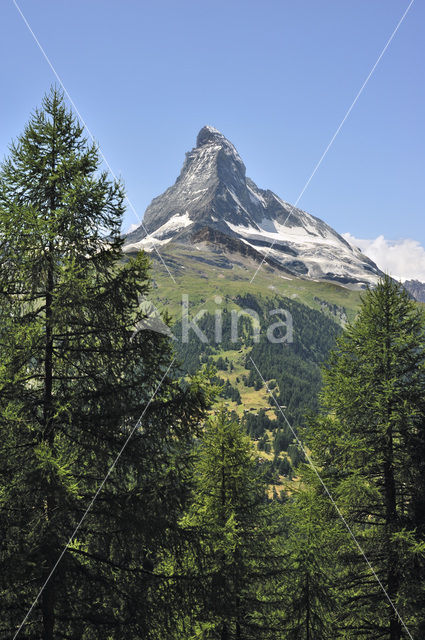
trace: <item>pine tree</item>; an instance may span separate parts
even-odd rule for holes
[[[262,477],[252,443],[238,423],[222,410],[207,423],[201,439],[195,465],[193,500],[182,524],[192,542],[188,545],[185,557],[185,566],[196,586],[193,593],[192,610],[186,620],[186,627],[176,634],[176,638],[217,638],[221,640],[244,640],[280,637],[280,618],[274,592],[282,576],[282,559],[277,548],[277,541],[281,532],[281,519],[277,504],[267,500],[265,483]]]
[[[83,129],[66,107],[61,93],[53,89],[12,148],[0,171],[0,321],[0,548],[1,574],[0,637],[12,638],[41,588],[45,585],[21,633],[27,638],[123,638],[124,630],[128,637],[161,638],[167,621],[168,581],[154,574],[157,557],[174,546],[178,520],[187,494],[185,469],[194,431],[209,402],[201,378],[183,386],[169,369],[173,356],[168,339],[159,333],[136,331],[144,317],[138,298],[149,290],[148,262],[143,253],[123,264],[120,233],[123,210],[123,188],[100,171],[98,151],[83,138]],[[51,569],[143,411],[143,420],[50,580]]]
[[[358,539],[388,595],[412,634],[423,623],[424,599],[424,561],[425,539],[424,520],[425,474],[425,360],[424,315],[399,284],[386,276],[376,288],[365,293],[357,320],[341,338],[331,358],[325,376],[321,415],[311,426],[309,443],[324,480]],[[353,547],[351,553],[341,553],[341,566],[352,570],[344,580],[347,603],[345,626],[349,637],[401,639],[408,636],[405,627],[361,555]]]

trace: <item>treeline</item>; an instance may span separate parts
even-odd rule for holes
[[[180,378],[170,339],[146,328],[138,297],[150,290],[148,264],[143,254],[122,263],[120,229],[123,210],[123,189],[100,171],[97,149],[84,141],[82,128],[65,107],[62,96],[53,89],[12,148],[0,171],[0,353],[0,638],[114,640],[123,638],[155,640],[331,640],[424,638],[425,627],[425,349],[423,313],[389,277],[365,294],[357,321],[340,336],[327,364],[319,403],[296,438],[285,421],[274,431],[274,451],[287,451],[302,480],[276,499],[269,495],[274,473],[261,457],[246,430],[260,439],[268,430],[266,412],[261,413],[262,434],[255,432],[259,423],[243,425],[223,409],[211,410],[218,390],[205,371]],[[320,354],[312,355],[311,343],[327,348],[326,331],[319,327],[316,336],[304,332],[294,351],[318,365]],[[283,379],[273,352],[252,350],[258,368],[271,362],[274,380]],[[281,386],[278,403],[292,396]],[[277,462],[291,472],[287,458]]]

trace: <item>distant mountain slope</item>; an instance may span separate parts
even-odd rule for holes
[[[196,241],[210,242],[226,255],[231,243],[233,252],[246,253],[249,249],[253,258],[260,262],[265,255],[268,262],[287,273],[311,279],[335,281],[359,288],[375,283],[381,273],[376,265],[323,221],[289,204],[270,191],[258,188],[246,175],[245,166],[234,146],[216,129],[206,126],[199,132],[195,148],[188,152],[181,172],[175,183],[161,195],[154,199],[145,212],[144,223],[126,237],[124,250],[131,252],[141,249],[151,251],[153,247],[177,243],[193,246]]]
[[[408,280],[403,283],[404,288],[413,295],[413,296],[417,301],[425,303],[425,284],[417,280],[413,279],[412,280]]]
[[[208,312],[197,321],[197,325],[207,338],[209,343],[202,343],[196,333],[191,330],[187,344],[181,341],[181,321],[177,322],[172,329],[177,339],[175,344],[183,372],[193,372],[199,369],[200,364],[221,355],[225,356],[230,364],[235,364],[242,359],[246,374],[236,382],[229,373],[219,373],[225,379],[230,379],[233,387],[238,389],[243,399],[247,387],[267,391],[250,358],[251,356],[267,382],[274,380],[275,397],[287,408],[286,414],[291,423],[295,426],[302,424],[306,410],[313,410],[317,408],[317,394],[321,386],[320,368],[328,355],[342,329],[333,319],[294,300],[276,295],[266,297],[249,294],[243,294],[223,304],[222,322],[222,340],[218,344],[214,340],[216,318],[214,313]],[[249,309],[255,312],[265,326],[270,322],[270,311],[277,309],[285,309],[291,316],[294,330],[290,342],[270,343],[263,327],[256,341],[249,317],[241,315],[238,322],[237,340],[231,340],[232,309]],[[243,403],[239,408],[240,415],[252,408]],[[267,393],[265,393],[266,405],[274,407]]]

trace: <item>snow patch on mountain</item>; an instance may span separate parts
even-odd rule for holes
[[[255,249],[250,255],[269,256],[287,271],[297,276],[326,280],[335,280],[343,284],[354,286],[375,283],[381,273],[374,263],[323,221],[289,204],[269,190],[260,189],[246,174],[245,166],[233,144],[214,127],[204,126],[197,136],[196,147],[187,153],[182,169],[175,183],[161,195],[154,199],[145,212],[144,224],[125,237],[124,251],[151,250],[156,245],[177,242],[192,247],[192,236],[211,238],[219,250],[225,251],[231,245],[235,251],[235,239]]]
[[[174,233],[185,228],[193,223],[186,211],[184,214],[176,214],[152,233],[145,236],[140,242],[131,243],[126,245],[126,251],[144,250],[148,251],[153,249],[154,245],[166,244],[172,240]]]
[[[325,230],[322,234],[318,234],[310,225],[291,227],[268,218],[264,218],[255,226],[235,225],[228,221],[225,221],[230,229],[245,239],[251,239],[251,241],[269,239],[274,244],[280,243],[298,245],[305,248],[308,245],[323,245],[325,240],[327,244],[336,247],[342,247],[349,253],[353,253],[352,249],[342,242],[333,234]]]

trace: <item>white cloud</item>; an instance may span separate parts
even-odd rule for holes
[[[400,280],[416,279],[425,283],[425,249],[418,241],[411,239],[404,239],[397,241],[387,240],[382,234],[374,239],[363,239],[357,238],[348,233],[343,233],[343,237],[352,245],[359,248],[366,255],[374,261],[381,270]]]

